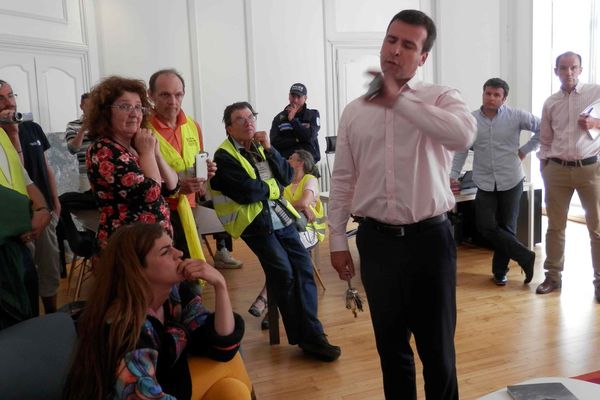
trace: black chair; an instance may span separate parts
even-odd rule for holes
[[[66,313],[58,312],[27,320],[0,331],[0,347],[2,356],[0,358],[0,397],[5,400],[20,399],[34,400],[41,399],[47,400],[62,399],[62,389],[70,366],[72,353],[74,349],[77,337],[73,320]]]
[[[98,249],[96,237],[96,233],[88,229],[80,230],[79,231],[72,218],[71,212],[81,210],[97,209],[93,195],[89,192],[80,193],[78,192],[68,192],[59,196],[62,207],[60,224],[61,234],[66,239],[73,254],[73,258],[68,279],[68,287],[67,291],[69,294],[73,275],[78,268],[79,270],[75,292],[73,300],[78,300],[83,282],[88,277],[92,269],[92,257],[97,253]]]

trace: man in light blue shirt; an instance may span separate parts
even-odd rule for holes
[[[478,189],[475,201],[475,210],[476,225],[481,234],[493,244],[495,249],[492,264],[493,281],[496,285],[503,286],[507,283],[508,262],[512,259],[517,261],[525,273],[525,284],[529,283],[533,277],[535,253],[526,248],[516,237],[516,230],[520,199],[523,191],[524,174],[521,163],[528,153],[537,149],[539,141],[540,119],[528,112],[511,108],[505,105],[509,89],[508,83],[499,78],[491,78],[483,85],[482,106],[471,114],[476,118],[478,126],[476,139],[472,147],[474,152],[473,169],[473,180]],[[468,151],[455,153],[450,177],[451,185],[455,185],[466,159]],[[535,133],[526,144],[519,148],[521,130],[527,130]]]

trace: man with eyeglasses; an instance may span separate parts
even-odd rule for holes
[[[155,72],[150,78],[148,93],[154,104],[153,113],[150,119],[151,127],[160,141],[160,147],[163,157],[167,162],[179,174],[181,187],[179,193],[186,195],[191,207],[196,207],[196,196],[203,197],[206,192],[204,179],[195,177],[195,156],[203,150],[202,132],[199,124],[190,117],[185,114],[181,108],[181,104],[185,95],[185,84],[182,76],[175,69],[166,69]],[[217,250],[214,256],[215,268],[228,269],[242,268],[243,263],[232,256],[232,238],[226,233],[218,233],[214,235],[217,245]],[[188,244],[185,237],[185,233],[178,210],[178,196],[167,198],[171,212],[171,221],[174,231],[175,247],[183,251],[185,257],[190,257]]]
[[[270,132],[270,139],[272,144],[281,154],[286,160],[293,154],[295,150],[302,149],[311,153],[317,163],[321,157],[318,140],[318,133],[320,129],[320,118],[319,111],[314,109],[309,109],[306,104],[307,96],[307,89],[305,85],[301,83],[294,83],[291,87],[289,93],[289,103],[273,120]]]
[[[293,220],[300,217],[296,210],[282,197],[283,189],[293,178],[293,169],[271,144],[266,131],[256,131],[256,113],[248,102],[237,102],[226,107],[223,116],[227,137],[214,154],[218,167],[215,176],[211,178],[209,184],[216,212],[225,228],[234,238],[241,237],[258,258],[265,273],[270,299],[275,299],[282,317],[289,344],[298,345],[308,355],[323,361],[333,361],[340,357],[341,349],[329,343],[317,315],[317,292],[313,274],[311,257],[301,242]]]
[[[537,287],[536,294],[546,294],[561,288],[564,263],[565,231],[572,194],[576,191],[581,201],[590,238],[592,261],[594,276],[595,298],[600,303],[600,164],[597,159],[600,152],[600,141],[597,137],[600,124],[595,108],[600,107],[600,84],[584,84],[578,80],[582,71],[580,55],[573,52],[566,52],[557,57],[554,71],[561,83],[560,91],[552,95],[545,101],[542,112],[539,159],[541,172],[545,187],[546,210],[548,219],[546,238],[545,280]]]
[[[6,82],[0,79],[0,122],[0,126],[7,134],[13,143],[19,143],[15,147],[28,174],[35,185],[42,193],[52,217],[50,223],[33,239],[34,251],[34,261],[38,268],[39,292],[46,313],[55,312],[57,307],[57,294],[60,282],[60,270],[59,249],[56,231],[61,209],[54,172],[48,164],[45,152],[49,149],[50,145],[41,127],[33,121],[18,123],[11,121],[17,111],[16,96],[11,86]]]

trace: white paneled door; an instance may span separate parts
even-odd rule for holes
[[[20,112],[33,112],[35,121],[41,125],[45,132],[64,132],[67,123],[77,118],[79,111],[79,97],[85,89],[85,62],[83,56],[79,54],[32,54],[8,50],[0,51],[0,79],[7,81],[12,87],[14,92],[18,94],[17,103]]]

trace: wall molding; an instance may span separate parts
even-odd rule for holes
[[[87,52],[89,48],[86,44],[81,44],[72,42],[60,41],[26,37],[7,34],[0,34],[0,46],[16,50],[33,51],[38,51],[63,52],[77,54]]]
[[[192,0],[187,0],[188,27],[188,31],[190,51],[191,71],[192,73],[191,82],[192,92],[192,99],[194,114],[201,121],[205,121],[204,117],[202,103],[203,105],[202,84],[202,70],[200,62],[198,35],[196,27],[196,14],[197,12],[196,1]]]
[[[15,17],[38,20],[44,22],[48,22],[57,23],[61,24],[68,25],[69,21],[68,14],[67,0],[61,0],[60,3],[62,3],[62,17],[57,18],[55,17],[50,17],[39,14],[17,11],[8,9],[0,8],[0,15],[5,15]]]

